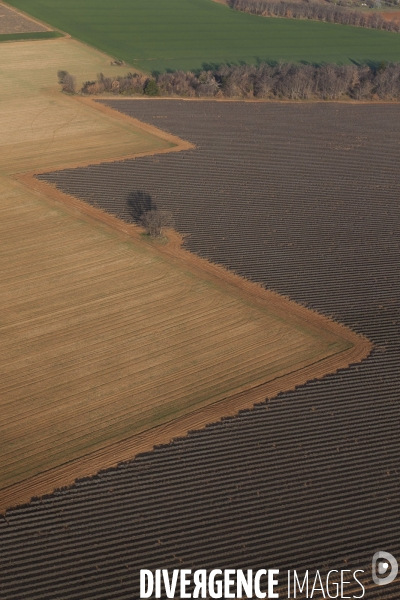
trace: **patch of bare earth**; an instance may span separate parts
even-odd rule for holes
[[[49,31],[49,28],[41,23],[20,13],[16,10],[4,5],[5,4],[0,3],[0,34],[28,33]]]
[[[382,11],[378,13],[382,18],[388,21],[393,21],[400,22],[400,10],[395,10],[397,11]]]

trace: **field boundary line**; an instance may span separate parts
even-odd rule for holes
[[[172,144],[170,147],[155,150],[117,155],[110,158],[95,160],[76,161],[55,167],[45,168],[29,172],[16,172],[11,175],[12,178],[22,180],[27,176],[26,183],[30,177],[33,178],[37,176],[58,171],[77,168],[116,162],[148,156],[194,149],[195,145],[176,136],[167,132],[161,130],[149,124],[143,122],[95,102],[91,98],[79,97],[73,97],[72,99],[77,101],[107,115],[112,118],[128,123],[136,128],[151,134]],[[33,184],[28,187],[34,187]]]
[[[317,98],[301,99],[256,98],[224,97],[220,98],[214,97],[199,97],[161,96],[151,97],[142,95],[134,96],[118,96],[108,93],[106,94],[92,95],[96,104],[105,101],[171,101],[228,103],[273,104],[295,104],[299,105],[310,104],[321,104],[325,105],[329,104],[370,105],[398,105],[400,100],[358,100],[346,98],[335,100],[322,100]],[[85,98],[83,95],[78,98]]]
[[[163,246],[147,243],[149,252],[165,255],[172,262],[181,264],[195,275],[216,282],[221,289],[234,289],[236,294],[258,306],[267,307],[288,322],[307,322],[307,326],[323,335],[321,328],[335,333],[352,343],[350,348],[317,360],[311,364],[292,371],[251,389],[237,393],[158,426],[150,428],[142,432],[25,480],[0,491],[0,513],[10,507],[29,502],[32,496],[41,496],[51,493],[57,488],[73,485],[76,479],[91,476],[100,470],[114,467],[122,461],[131,460],[138,454],[152,450],[156,445],[167,444],[179,437],[187,435],[190,431],[203,428],[208,424],[237,415],[239,411],[252,408],[256,404],[275,397],[278,393],[294,390],[299,386],[360,362],[369,355],[373,347],[369,340],[336,321],[263,287],[190,252],[182,247],[183,237],[172,229],[167,232],[170,242]],[[126,240],[133,239],[146,243],[142,237],[142,229],[136,225],[126,223],[109,214],[59,190],[54,186],[38,179],[31,173],[16,176],[17,180],[39,195],[62,206],[76,216],[83,217],[92,223],[102,224]]]
[[[305,323],[321,336],[321,328],[331,332],[350,342],[356,347],[362,342],[362,346],[366,345],[371,349],[373,344],[365,337],[327,316],[321,314],[273,291],[265,289],[262,285],[244,278],[218,264],[213,263],[183,248],[184,237],[174,230],[167,230],[168,243],[164,245],[158,245],[149,241],[147,245],[149,251],[166,256],[174,263],[178,262],[193,274],[217,283],[224,290],[233,289],[245,299],[249,299],[261,308],[272,307],[273,313],[294,324]],[[142,237],[143,229],[137,225],[127,223],[108,213],[56,188],[56,186],[45,181],[36,179],[35,172],[14,175],[15,179],[30,189],[66,208],[75,215],[85,216],[89,222],[101,223],[113,231],[123,235],[124,239],[134,239],[146,243]],[[365,354],[363,349],[361,355]]]
[[[318,361],[304,368],[296,370],[245,392],[238,393],[155,427],[105,447],[101,449],[17,483],[0,491],[0,513],[4,514],[7,509],[30,501],[33,496],[41,496],[52,493],[58,488],[72,486],[78,478],[93,476],[101,470],[116,467],[119,463],[133,459],[140,453],[152,451],[155,446],[168,444],[194,430],[199,430],[210,424],[235,416],[242,410],[251,409],[257,404],[273,399],[281,392],[292,391],[310,381],[318,379],[360,362],[370,354],[373,345],[363,337],[360,343],[347,350]]]
[[[350,347],[327,357],[322,356],[306,366],[297,363],[296,368],[285,375],[276,375],[272,380],[244,391],[238,392],[155,427],[151,427],[139,433],[12,485],[0,491],[0,512],[4,512],[6,508],[30,501],[31,497],[51,493],[57,487],[71,486],[77,478],[91,476],[100,470],[115,466],[122,461],[133,459],[137,454],[151,450],[157,445],[170,443],[173,439],[187,435],[191,430],[200,429],[209,424],[234,415],[282,392],[293,390],[299,386],[360,362],[370,354],[373,346],[369,340],[336,321],[242,277],[183,248],[183,236],[172,230],[166,231],[170,241],[164,245],[146,241],[139,226],[127,223],[75,197],[60,191],[53,185],[36,178],[37,172],[25,172],[12,175],[15,180],[46,201],[61,206],[73,216],[110,229],[125,240],[133,239],[146,245],[150,253],[164,256],[173,264],[183,267],[196,276],[212,282],[225,291],[234,291],[236,295],[258,307],[269,310],[287,323],[302,324],[322,337],[328,330],[349,343]],[[76,99],[114,118],[120,119],[175,144],[169,148],[117,158],[78,164],[99,164],[143,156],[192,149],[194,145],[155,127],[122,114],[89,98]],[[41,169],[41,174],[73,167],[64,166],[49,170]]]

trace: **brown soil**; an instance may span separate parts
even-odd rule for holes
[[[259,286],[243,279],[182,249],[181,245],[182,239],[176,232],[169,231],[169,244],[157,246],[149,243],[148,252],[163,255],[179,269],[189,270],[196,279],[216,282],[219,289],[229,296],[238,294],[246,301],[261,308],[267,305],[269,310],[294,326],[305,323],[310,331],[331,333],[354,344],[351,348],[309,364],[298,362],[294,371],[277,373],[273,379],[252,389],[237,393],[168,422],[152,428],[73,460],[3,489],[0,496],[0,510],[28,501],[32,495],[42,495],[50,492],[56,487],[72,484],[76,478],[90,475],[99,470],[131,458],[140,452],[151,450],[155,444],[166,443],[175,437],[184,435],[190,430],[199,428],[222,417],[236,414],[239,410],[252,407],[256,403],[275,396],[278,392],[292,389],[308,381],[360,361],[368,355],[371,349],[370,342],[346,328]],[[122,239],[133,239],[142,240],[140,228],[127,224],[34,178],[33,174],[18,175],[18,180],[40,195],[44,194],[56,204],[60,202],[75,216],[85,216],[88,222],[100,222],[120,235]]]
[[[400,10],[395,10],[397,11],[383,11],[377,13],[384,19],[388,21],[400,21]]]
[[[130,154],[125,153],[111,158],[101,160],[100,163],[111,162],[115,162],[119,160],[126,160],[130,158],[136,158],[140,156],[152,156],[152,155],[193,149],[195,146],[189,142],[153,126],[114,110],[109,107],[99,103],[90,98],[77,96],[73,98],[84,104],[112,118],[126,123],[135,127],[135,129],[148,133],[174,145],[163,148],[142,152],[137,152]],[[96,164],[93,160],[88,159],[68,164],[68,168],[74,168]],[[59,169],[59,167],[46,170],[47,173]]]
[[[58,487],[72,485],[76,479],[92,475],[102,469],[115,466],[120,462],[129,460],[140,453],[152,450],[155,445],[166,444],[175,438],[185,436],[190,430],[199,429],[224,417],[234,416],[241,410],[252,407],[257,403],[275,397],[279,392],[292,390],[308,381],[321,377],[361,361],[369,355],[372,345],[366,340],[360,340],[352,349],[310,366],[300,369],[243,393],[237,394],[216,403],[207,406],[182,417],[146,431],[56,468],[2,490],[0,494],[0,512],[4,512],[9,507],[28,502],[33,495],[40,496],[50,493]]]
[[[33,18],[32,18],[22,14],[16,10],[1,3],[0,4],[0,34],[27,33],[48,31],[51,29]]]
[[[367,347],[369,353],[372,347],[368,340],[342,325],[294,302],[255,283],[241,277],[184,249],[182,236],[174,230],[168,230],[167,234],[168,242],[164,245],[154,245],[150,240],[149,247],[153,251],[166,255],[175,262],[179,261],[187,267],[191,266],[191,271],[203,277],[207,275],[217,279],[219,284],[223,286],[229,285],[243,292],[253,300],[268,304],[275,313],[286,319],[297,318],[317,330],[326,329],[346,340],[350,341],[355,346],[349,351],[364,354]],[[38,192],[70,209],[72,214],[86,215],[88,222],[101,222],[113,231],[143,242],[143,231],[140,227],[125,222],[109,214],[59,190],[53,186],[41,180],[36,179],[35,173],[25,173],[14,177],[30,189]],[[156,128],[143,123],[143,125],[156,131]],[[170,148],[170,152],[176,151],[176,148]],[[188,142],[182,141],[183,146]]]

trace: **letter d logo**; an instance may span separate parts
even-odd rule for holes
[[[386,585],[392,582],[396,577],[398,573],[398,564],[394,556],[387,552],[379,551],[374,554],[372,561],[372,577],[375,584],[380,585]],[[390,564],[391,572],[385,577],[380,577],[384,575],[388,570]]]

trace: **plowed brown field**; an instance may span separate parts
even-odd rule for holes
[[[76,476],[88,474],[196,427],[311,379],[364,358],[370,350],[370,343],[345,328],[181,250],[179,240],[171,234],[173,243],[164,246],[146,242],[134,226],[119,225],[117,220],[60,193],[22,173],[121,157],[191,147],[150,127],[135,128],[128,117],[114,116],[56,92],[52,84],[57,68],[65,68],[81,77],[107,59],[69,39],[47,42],[17,43],[0,48],[4,85],[2,89],[0,183],[0,330],[1,344],[0,367],[0,508],[29,499],[32,494],[50,492],[55,485],[71,484]]]
[[[383,11],[379,12],[379,15],[383,18],[389,21],[400,21],[400,10],[396,10],[398,11]]]
[[[99,70],[108,73],[124,73],[123,69],[111,67],[109,57],[74,40],[62,38],[55,40],[19,42],[3,44],[0,48],[0,78],[2,82],[0,94],[0,174],[13,174],[20,172],[51,169],[57,166],[93,163],[141,153],[153,152],[172,147],[174,142],[134,126],[133,120],[110,116],[60,93],[60,87],[57,83],[57,70],[64,69],[76,76],[78,85],[87,79],[94,78]]]
[[[322,371],[331,370],[358,358],[357,337],[349,331],[252,284],[235,285],[237,277],[224,278],[222,269],[200,270],[201,259],[185,260],[185,253],[176,249],[162,251],[134,237],[121,239],[110,230],[77,219],[61,208],[50,208],[40,196],[30,196],[16,181],[13,190],[7,184],[2,186],[0,251],[3,258],[0,275],[2,357],[1,364],[0,487],[5,488],[147,430],[244,391],[292,375],[288,382],[278,382],[278,388],[292,385],[315,374],[315,364],[327,359]],[[115,447],[105,464],[121,457]],[[96,456],[96,467],[105,465]]]

